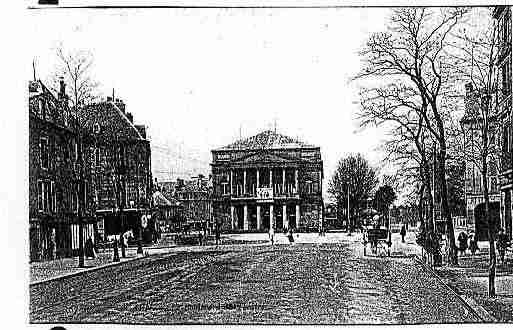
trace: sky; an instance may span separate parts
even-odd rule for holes
[[[151,139],[153,176],[160,181],[210,173],[211,149],[226,145],[241,137],[248,137],[276,126],[277,132],[320,146],[324,164],[324,192],[339,159],[349,153],[359,152],[365,155],[373,165],[381,167],[381,154],[376,150],[384,136],[382,131],[374,129],[360,130],[355,117],[358,110],[358,85],[350,81],[360,68],[359,50],[371,33],[384,30],[390,10],[373,8],[359,9],[340,8],[304,9],[134,9],[30,10],[31,46],[38,78],[48,81],[56,66],[55,48],[61,43],[66,50],[89,50],[94,56],[93,77],[101,83],[99,93],[110,96],[114,87],[116,97],[123,99],[129,111],[133,113],[135,123],[146,125]]]

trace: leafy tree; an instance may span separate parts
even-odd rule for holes
[[[336,170],[329,182],[328,187],[328,192],[336,201],[339,210],[346,209],[349,195],[349,211],[346,213],[349,217],[348,226],[351,233],[357,224],[355,220],[358,215],[365,206],[368,199],[377,185],[378,181],[376,171],[362,155],[358,154],[352,154],[347,157],[340,159]]]

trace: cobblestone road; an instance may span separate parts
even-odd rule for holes
[[[31,286],[30,321],[35,322],[67,323],[72,322],[159,324],[190,323],[229,323],[316,324],[341,323],[348,324],[450,322],[474,322],[478,321],[460,302],[410,258],[365,258],[357,253],[353,243],[346,242],[337,244],[307,244],[268,246],[250,246],[214,251],[179,253],[149,257],[126,264],[60,280]]]

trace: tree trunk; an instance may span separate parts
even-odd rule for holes
[[[446,170],[445,166],[446,162],[446,149],[445,140],[440,141],[440,159],[439,163],[441,186],[442,212],[443,217],[446,221],[446,234],[448,238],[449,242],[449,253],[448,260],[449,264],[454,265],[458,265],[458,260],[457,251],[454,234],[454,228],[448,202],[447,181],[445,176]]]
[[[424,206],[423,208],[424,193],[425,185],[423,181],[419,190],[419,191],[418,214],[420,223],[423,224],[425,224],[424,217]]]
[[[495,221],[490,216],[490,207],[488,185],[486,184],[487,180],[487,166],[485,165],[482,172],[483,180],[483,191],[485,203],[485,218],[488,225],[489,254],[489,280],[488,291],[490,297],[495,297],[495,286],[496,264],[495,241]]]
[[[426,228],[427,232],[433,231],[434,227],[433,221],[434,203],[434,197],[432,193],[432,184],[430,176],[428,175],[429,171],[425,170],[424,171],[425,174],[423,179],[426,191],[427,191],[428,197],[427,202],[428,200],[428,206],[426,214],[427,215],[425,223]],[[429,166],[425,160],[424,163],[425,168],[428,168]]]
[[[78,178],[79,176],[78,185],[78,197],[77,204],[78,208],[77,213],[77,219],[79,232],[78,243],[78,253],[79,263],[78,267],[82,268],[85,266],[84,257],[83,217],[83,211],[85,206],[84,191],[85,193],[84,181],[84,177],[83,170],[84,172],[83,159],[83,154],[81,134],[80,131],[77,137],[77,153],[78,151],[77,159],[79,167],[78,172]]]
[[[481,157],[483,188],[483,192],[485,204],[485,219],[488,225],[489,256],[489,279],[488,292],[490,297],[495,297],[495,286],[496,264],[495,241],[495,222],[490,215],[490,205],[489,196],[487,159],[489,146],[488,135],[488,111],[483,113],[483,128],[481,132],[483,151]]]

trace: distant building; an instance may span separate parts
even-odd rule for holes
[[[134,125],[132,113],[126,112],[126,106],[122,100],[108,97],[106,101],[84,107],[79,113],[79,121],[84,133],[84,140],[91,169],[91,175],[92,187],[91,194],[95,204],[96,214],[98,218],[98,234],[102,237],[109,235],[118,234],[122,231],[132,230],[137,237],[141,223],[142,216],[151,213],[150,206],[152,195],[151,152],[150,142],[146,135],[146,128],[141,125]]]
[[[167,232],[179,230],[184,220],[184,215],[183,206],[180,202],[175,199],[171,197],[166,197],[159,189],[153,193],[153,210],[152,214],[155,218],[158,225],[162,230]]]
[[[323,164],[319,147],[307,144],[290,137],[271,131],[265,131],[254,136],[236,141],[228,146],[212,150],[213,202],[215,220],[226,230],[255,231],[266,231],[272,226],[276,229],[295,228],[301,231],[319,230],[322,225],[323,213],[322,183],[323,177]]]
[[[68,98],[66,94],[64,81],[60,81],[60,90],[57,97],[39,80],[29,81],[29,223],[30,260],[32,261],[71,256],[78,254],[78,186],[79,172],[77,134],[77,123],[68,106]],[[86,195],[82,217],[84,228],[84,237],[92,236],[94,232],[94,207],[91,200]],[[89,191],[91,187],[91,182],[86,180],[85,190]],[[88,170],[84,167],[84,177],[88,178]]]
[[[474,90],[472,84],[466,84],[465,107],[465,112],[460,122],[464,133],[464,148],[470,156],[465,163],[465,184],[466,222],[465,226],[475,231],[476,236],[478,240],[487,240],[488,236],[488,222],[485,217],[484,210],[483,179],[479,165],[481,161],[479,155],[482,148],[481,130],[480,126],[482,122],[480,107],[481,98],[478,91]],[[499,172],[499,158],[497,154],[492,152],[494,147],[490,147],[490,160],[488,164],[488,184],[491,217],[499,224],[500,220],[500,196],[498,170]],[[491,113],[489,117],[489,130],[490,128],[489,141],[491,146],[500,139],[498,128],[497,117],[495,113]],[[471,158],[476,159],[473,162]]]
[[[497,62],[497,78],[499,90],[497,97],[497,107],[498,122],[500,123],[502,148],[500,163],[500,176],[501,206],[501,225],[506,231],[507,235],[512,239],[513,235],[512,217],[513,207],[512,201],[513,197],[513,155],[512,151],[513,139],[512,135],[513,131],[512,125],[513,119],[511,94],[512,78],[512,19],[510,6],[496,6],[493,12],[493,16],[498,27],[499,45],[499,56]]]
[[[210,180],[200,173],[197,177],[194,177],[189,180],[178,179],[175,181],[159,182],[159,187],[166,198],[174,198],[179,202],[182,207],[184,224],[188,224],[197,223],[199,227],[200,224],[207,225],[207,228],[213,229],[212,219],[213,221],[212,210],[212,184]]]
[[[326,229],[341,229],[342,227],[342,219],[339,220],[338,214],[339,212],[336,203],[325,203],[324,210],[324,225]]]

